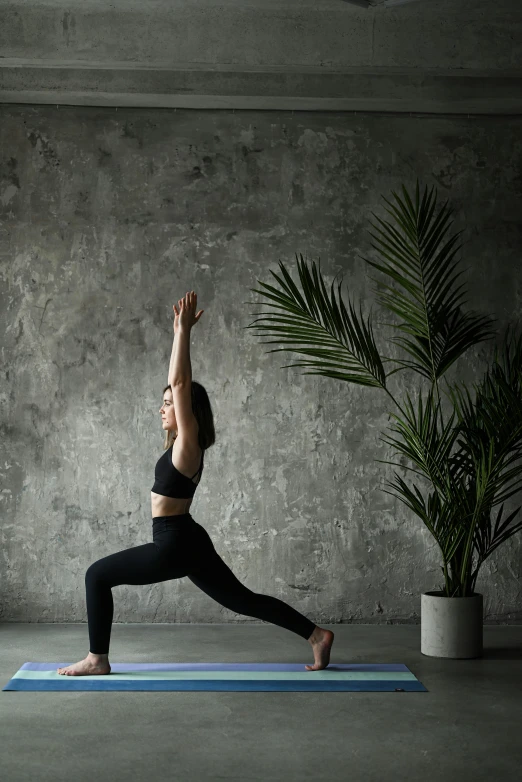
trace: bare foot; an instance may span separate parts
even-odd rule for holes
[[[309,671],[325,669],[328,665],[330,660],[330,652],[334,638],[334,632],[320,628],[317,626],[309,640],[313,648],[315,661],[313,666],[307,665],[304,667]]]
[[[94,675],[109,674],[111,670],[111,667],[108,661],[103,661],[97,662],[88,657],[83,660],[70,666],[57,669],[57,673],[64,675]]]

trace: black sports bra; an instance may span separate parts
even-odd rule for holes
[[[193,477],[190,478],[181,473],[172,463],[172,450],[173,446],[170,446],[160,458],[156,464],[155,469],[155,481],[151,491],[164,496],[180,499],[187,499],[192,498],[199,483],[194,483],[192,479],[203,469],[203,463],[204,449],[202,451],[200,467]]]

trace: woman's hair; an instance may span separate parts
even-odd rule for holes
[[[191,390],[192,410],[199,425],[198,438],[199,445],[204,451],[215,443],[216,437],[215,433],[213,413],[209,398],[205,389],[199,382],[192,380],[191,385]],[[177,436],[167,430],[164,443],[164,450],[168,449],[174,442]],[[170,383],[163,390],[163,396],[168,388],[172,391]]]

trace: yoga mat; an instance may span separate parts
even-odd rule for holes
[[[72,664],[67,662],[46,663],[25,662],[2,690],[33,691],[219,691],[331,691],[428,692],[406,665],[397,663],[381,664],[332,664],[320,671],[306,671],[303,664],[293,663],[246,663],[111,663],[111,673],[106,675],[82,676],[59,675],[55,669]]]

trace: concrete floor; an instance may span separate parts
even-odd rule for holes
[[[430,692],[422,693],[357,693],[93,692],[62,693],[2,692],[0,703],[0,776],[4,782],[75,780],[130,782],[233,780],[293,781],[302,780],[352,780],[362,782],[395,780],[515,782],[520,779],[522,706],[522,626],[484,626],[484,657],[476,660],[448,660],[425,657],[420,652],[420,625],[327,625],[336,633],[331,662],[400,662],[406,664]],[[240,624],[112,625],[111,662],[221,661],[226,662],[312,662],[311,648],[302,639],[274,625],[247,623]],[[87,624],[38,624],[0,623],[2,688],[25,661],[77,662],[88,652]]]

